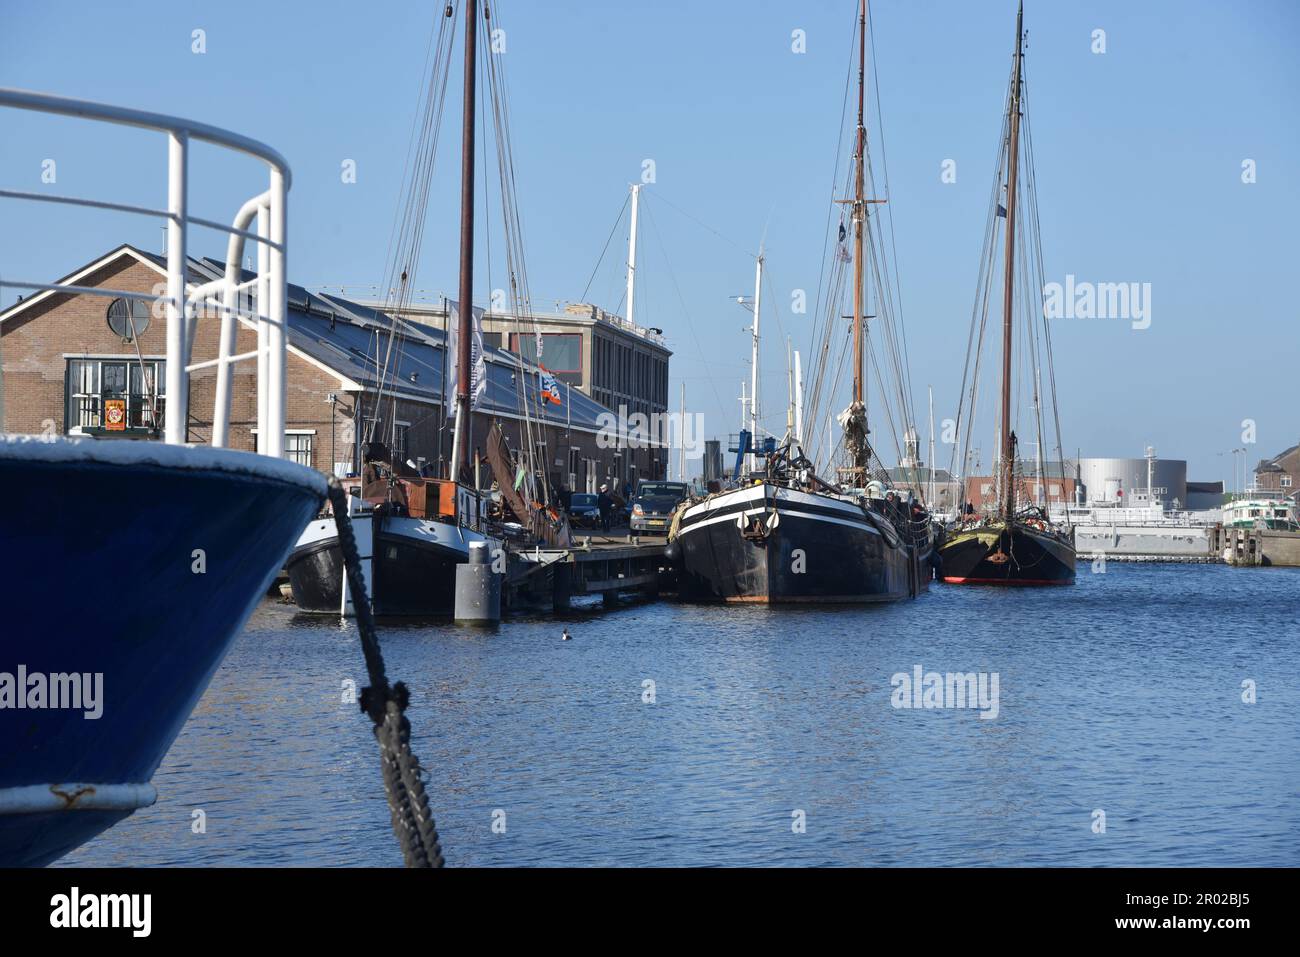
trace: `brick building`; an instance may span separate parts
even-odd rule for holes
[[[1041,467],[1042,477],[1040,481],[1034,462],[1018,462],[1016,468],[1015,486],[1017,490],[1017,501],[1023,504],[1039,504],[1047,507],[1074,504],[1076,480],[1071,474],[1073,470],[1068,463],[1047,462]],[[979,512],[997,507],[998,479],[994,476],[967,476],[966,481],[966,500]]]
[[[451,456],[451,430],[443,412],[444,336],[425,325],[394,321],[370,307],[289,285],[286,404],[286,456],[326,472],[356,472],[360,421],[407,460],[436,467]],[[0,311],[0,428],[7,432],[157,438],[165,411],[165,319],[142,303],[110,296],[41,292]],[[489,347],[486,351],[487,389],[472,417],[472,446],[480,446],[494,419],[501,422],[508,446],[519,461],[522,447],[533,445],[535,465],[558,487],[590,490],[606,479],[620,484],[664,475],[668,451],[653,442],[619,443],[607,426],[615,416],[581,391],[561,385],[559,405],[538,400],[535,368],[514,355]],[[127,292],[163,294],[165,260],[125,244],[59,280],[63,283]],[[256,364],[243,361],[233,366],[230,446],[256,449]],[[210,366],[191,373],[188,432],[190,442],[210,442],[216,375]],[[191,363],[217,358],[220,321],[211,310],[197,321]],[[188,283],[195,286],[223,273],[224,263],[210,259],[190,259]],[[251,324],[240,322],[235,354],[256,350],[256,332]],[[125,411],[125,427],[109,430],[105,413]],[[395,327],[398,331],[390,354],[389,337]],[[393,355],[384,375],[383,360]]]
[[[1300,490],[1300,444],[1289,448],[1272,458],[1261,460],[1254,470],[1255,488],[1280,491],[1285,495],[1294,497]]]

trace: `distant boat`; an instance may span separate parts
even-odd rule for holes
[[[1014,60],[999,177],[1006,172],[1004,201],[994,192],[985,249],[987,267],[980,277],[990,276],[999,219],[1005,222],[1002,343],[1001,407],[996,505],[982,514],[969,507],[949,528],[940,552],[942,582],[958,584],[1030,585],[1071,584],[1075,579],[1075,548],[1072,528],[1055,524],[1047,508],[1025,500],[1017,470],[1018,445],[1012,419],[1014,314],[1016,302],[1016,275],[1018,176],[1023,151],[1020,133],[1023,105],[1023,3],[1017,14]],[[1026,352],[1029,363],[1033,366],[1034,414],[1038,429],[1039,462],[1043,432],[1039,358],[1044,353],[1050,372],[1050,341],[1046,340]],[[1037,288],[1023,288],[1028,322],[1044,322],[1040,283]],[[983,319],[977,308],[979,337],[973,329],[971,342],[983,342]],[[1033,208],[1025,220],[1036,230],[1037,212]],[[972,374],[972,414],[977,387]],[[975,373],[978,369],[978,346],[973,355]],[[968,353],[968,374],[971,370],[972,353]],[[980,295],[987,302],[987,284]],[[1056,449],[1061,448],[1058,424]]]
[[[1297,520],[1297,507],[1295,501],[1287,496],[1284,491],[1266,489],[1250,488],[1242,496],[1222,505],[1222,523],[1225,528],[1239,528],[1300,531],[1300,524]]]
[[[834,479],[818,476],[805,450],[793,409],[802,409],[802,393],[792,384],[786,439],[758,441],[759,331],[764,258],[760,250],[756,270],[749,430],[741,433],[735,488],[715,493],[679,512],[670,531],[670,553],[679,565],[678,592],[688,599],[768,603],[867,603],[906,599],[925,591],[931,578],[932,524],[926,512],[915,514],[887,484],[888,476],[868,438],[865,392],[866,350],[865,279],[870,266],[864,251],[870,200],[865,197],[866,165],[865,87],[867,18],[865,0],[860,1],[858,22],[858,87],[852,199],[839,201],[850,208],[853,246],[852,315],[852,392],[849,406],[839,415],[847,464],[835,470]],[[825,332],[839,346],[839,298],[836,294]],[[839,243],[847,242],[850,230],[840,225]],[[826,379],[838,379],[837,370],[824,370]]]
[[[151,778],[241,629],[275,577],[293,541],[324,501],[327,485],[321,473],[285,460],[283,395],[285,359],[284,217],[289,175],[287,165],[270,147],[202,124],[83,101],[3,88],[0,105],[140,127],[170,134],[169,218],[168,296],[135,296],[136,301],[160,300],[167,303],[166,406],[157,410],[166,441],[0,435],[0,486],[27,502],[8,510],[0,526],[0,564],[5,620],[0,636],[0,867],[45,865],[157,799]],[[218,295],[231,312],[224,317],[213,424],[213,446],[220,446],[229,430],[231,363],[250,357],[232,355],[235,315],[258,324],[267,362],[258,375],[260,433],[267,456],[217,447],[186,447],[190,360],[186,317]],[[186,152],[196,139],[262,158],[270,168],[271,188],[245,205],[231,228],[230,259],[224,279],[190,291],[186,286]],[[262,279],[268,294],[256,316],[234,309],[238,263],[258,209],[259,238],[271,247]],[[67,295],[92,294],[74,286],[25,284],[6,278],[7,286]],[[124,420],[107,415],[106,437]]]

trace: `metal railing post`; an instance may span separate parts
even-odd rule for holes
[[[256,386],[258,434],[255,449],[265,455],[267,449],[268,423],[268,392],[267,388],[269,353],[268,318],[270,314],[270,249],[266,242],[269,236],[270,224],[269,206],[264,206],[258,209],[257,222],[257,231],[261,240],[258,245],[257,310],[257,346],[258,350]]]
[[[265,193],[246,202],[237,214],[228,243],[226,267],[223,277],[221,327],[217,367],[212,446],[225,447],[229,442],[229,425],[233,371],[231,367],[237,342],[237,326],[235,316],[242,280],[241,263],[245,242],[241,232],[246,232],[255,217],[259,215],[269,199]]]
[[[167,262],[167,324],[166,333],[168,360],[166,371],[165,443],[176,445],[185,444],[187,437],[188,409],[188,375],[185,369],[185,357],[188,353],[185,309],[187,260],[186,238],[188,149],[188,134],[183,131],[168,132],[169,151]]]
[[[287,283],[286,260],[287,218],[287,184],[282,170],[272,167],[271,174],[270,236],[272,246],[270,253],[270,310],[268,372],[268,426],[270,433],[266,454],[276,458],[284,457],[284,442],[286,387],[285,379],[287,335]]]

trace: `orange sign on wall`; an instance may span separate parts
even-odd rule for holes
[[[124,431],[126,427],[126,415],[125,400],[119,399],[109,399],[104,401],[104,419],[106,429],[112,431]]]

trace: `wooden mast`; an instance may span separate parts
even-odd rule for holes
[[[1023,1],[1019,6],[1017,17],[1014,69],[1010,101],[1010,121],[1006,209],[1006,239],[1005,258],[1001,411],[1001,477],[1003,497],[1003,514],[1008,523],[1014,518],[1015,496],[1013,485],[1015,445],[1011,428],[1011,406],[1015,227],[1021,85]]]
[[[469,441],[471,390],[472,309],[474,236],[475,121],[476,67],[478,0],[466,0],[466,21],[463,114],[458,335],[457,340],[457,386],[455,428],[450,476],[455,481],[460,481],[469,465]]]
[[[863,227],[865,218],[864,187],[865,122],[864,115],[866,0],[860,0],[859,33],[859,52],[856,161],[855,192],[853,208],[854,240],[853,338],[854,342],[853,389],[853,403],[860,408],[864,408],[864,350],[862,294],[863,290]],[[855,461],[853,466],[858,467],[861,463]]]

